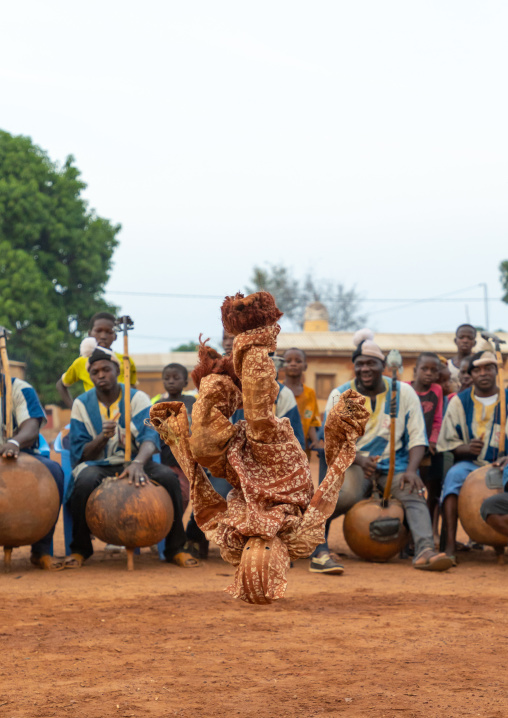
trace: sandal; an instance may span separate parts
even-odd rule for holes
[[[200,562],[189,553],[182,551],[172,557],[169,562],[173,563],[183,568],[189,568],[196,567],[200,566]]]
[[[64,568],[77,569],[81,568],[85,560],[85,558],[81,554],[73,553],[65,559],[64,564]]]
[[[443,553],[436,553],[433,549],[429,548],[421,552],[419,555],[414,561],[413,565],[415,569],[429,571],[445,571],[453,566],[453,558]]]
[[[56,559],[49,555],[45,554],[41,555],[31,554],[30,561],[33,565],[38,567],[43,570],[54,571],[59,571],[64,569],[65,567],[63,559]]]

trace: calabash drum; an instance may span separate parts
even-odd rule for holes
[[[10,562],[10,548],[32,544],[43,538],[57,521],[60,503],[58,489],[53,477],[44,464],[28,454],[20,453],[18,459],[10,459],[0,458],[0,545],[6,548],[6,570]]]
[[[458,503],[459,518],[464,529],[471,539],[476,542],[492,546],[501,551],[508,543],[508,537],[497,532],[484,521],[480,513],[481,505],[485,499],[502,492],[502,488],[489,488],[486,482],[487,473],[492,467],[488,465],[479,468],[469,474],[460,491]]]
[[[167,536],[173,523],[174,513],[172,502],[168,492],[161,486],[149,480],[143,487],[137,487],[123,479],[107,478],[93,491],[88,500],[86,508],[86,520],[91,532],[104,542],[126,547],[128,554],[128,569],[133,570],[133,560],[132,556],[134,548],[152,546]]]
[[[387,507],[383,508],[381,497],[372,497],[356,503],[346,514],[344,518],[343,530],[345,539],[348,545],[357,556],[366,560],[376,562],[385,562],[400,552],[407,542],[408,534],[404,524],[404,510],[401,503],[394,499],[390,499]],[[397,525],[398,522],[399,527],[397,532],[389,531],[383,536],[383,531],[379,531],[379,527]]]

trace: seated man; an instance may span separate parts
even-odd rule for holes
[[[66,568],[78,568],[94,552],[85,515],[87,501],[91,493],[105,478],[110,477],[121,471],[119,478],[128,480],[141,488],[146,485],[147,477],[156,481],[168,491],[174,507],[174,521],[166,540],[165,552],[166,560],[182,567],[194,567],[200,563],[184,550],[186,537],[182,523],[182,494],[177,476],[168,467],[151,461],[152,455],[158,451],[159,441],[157,433],[149,426],[145,425],[151,404],[149,397],[141,391],[131,389],[131,430],[133,461],[125,467],[125,418],[124,385],[119,383],[119,360],[111,350],[96,345],[89,358],[86,368],[95,387],[76,399],[72,407],[70,437],[70,447],[74,484],[70,500],[73,528],[71,547],[72,554],[66,561]]]
[[[364,340],[361,333],[357,333],[358,345],[352,357],[354,365],[355,379],[332,391],[327,403],[326,414],[331,410],[342,393],[351,388],[366,396],[366,407],[370,413],[364,435],[357,440],[357,454],[352,466],[346,472],[345,479],[333,517],[347,512],[351,506],[369,494],[374,480],[380,489],[384,489],[389,469],[390,439],[390,394],[391,380],[383,376],[385,357],[369,332]],[[424,496],[424,485],[417,472],[425,452],[427,441],[423,414],[418,396],[412,387],[405,383],[397,382],[397,412],[395,433],[396,451],[395,475],[392,486],[392,495],[403,504],[407,520],[415,545],[414,567],[418,569],[444,571],[452,566],[452,561],[443,554],[436,553],[430,516]],[[310,571],[317,572],[331,560],[326,543],[317,548],[311,563]]]
[[[64,479],[61,467],[54,461],[39,454],[37,449],[40,426],[46,423],[45,414],[36,392],[28,383],[17,378],[12,378],[13,430],[12,436],[6,437],[4,441],[0,441],[0,455],[6,458],[16,460],[19,455],[20,451],[31,454],[35,458],[46,466],[52,475],[58,488],[61,504],[63,495]],[[43,569],[55,571],[65,568],[63,562],[52,557],[52,541],[56,522],[45,537],[31,546],[31,563]],[[5,394],[5,377],[0,372],[0,437],[5,436],[6,418],[4,414],[5,406],[1,399]]]
[[[497,385],[497,358],[491,350],[484,350],[473,355],[470,362],[469,371],[473,382],[472,387],[461,392],[451,400],[443,420],[437,447],[438,451],[452,451],[456,462],[450,469],[444,480],[441,498],[444,524],[446,531],[446,553],[454,559],[455,553],[455,540],[458,516],[458,496],[461,488],[468,475],[477,468],[492,462],[497,458],[500,430],[499,392]]]

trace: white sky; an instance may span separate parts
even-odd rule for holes
[[[252,2],[145,0],[89,0],[85,2],[24,0],[3,5],[0,29],[0,127],[14,134],[28,135],[59,162],[72,153],[88,185],[87,198],[99,214],[123,225],[108,296],[136,320],[130,350],[137,352],[165,351],[202,333],[217,339],[220,334],[219,301],[117,296],[112,290],[226,295],[244,289],[254,264],[284,262],[300,275],[310,268],[319,276],[354,285],[367,299],[434,296],[486,282],[491,297],[500,297],[498,262],[508,258],[507,228],[508,95],[506,91],[508,4],[500,0],[302,1],[276,0]],[[369,325],[379,331],[452,331],[462,320],[484,325],[483,304],[463,301],[457,303],[419,304],[404,309],[384,302],[365,302]],[[508,305],[490,302],[490,329],[508,328]],[[482,297],[479,286],[454,296]]]

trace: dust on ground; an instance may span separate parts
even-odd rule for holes
[[[346,553],[343,577],[309,574],[307,561],[299,561],[290,572],[286,599],[269,606],[251,606],[235,600],[222,592],[233,576],[233,568],[221,560],[216,547],[199,569],[184,569],[162,562],[146,549],[135,560],[135,572],[127,573],[125,555],[107,555],[97,540],[95,554],[82,569],[50,573],[30,567],[28,547],[13,551],[13,572],[0,575],[0,717],[19,718],[66,716],[77,718],[199,717],[238,716],[250,718],[340,716],[351,718],[452,718],[472,716],[504,718],[508,715],[506,660],[508,652],[508,621],[506,607],[508,566],[498,566],[492,550],[459,554],[460,566],[441,575],[413,570],[409,561],[395,559],[384,565],[367,564],[352,557],[344,541],[339,519],[331,532],[331,548]],[[63,530],[57,526],[55,553],[63,556]]]

